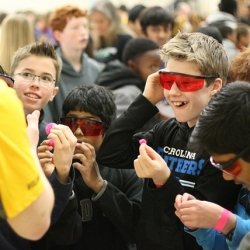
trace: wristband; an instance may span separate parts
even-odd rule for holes
[[[97,201],[103,194],[106,190],[108,185],[108,182],[105,180],[104,179],[103,185],[101,189],[96,195],[94,193],[91,199],[93,201]]]
[[[230,214],[230,212],[226,209],[224,209],[220,217],[217,221],[214,227],[214,229],[220,232],[222,231],[228,221]]]

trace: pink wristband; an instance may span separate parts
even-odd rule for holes
[[[230,214],[230,212],[226,209],[224,209],[220,217],[217,221],[214,227],[214,229],[220,232],[222,231],[226,224],[229,218]]]

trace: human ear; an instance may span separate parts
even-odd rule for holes
[[[53,35],[55,39],[55,40],[60,42],[61,34],[61,32],[57,30],[56,29],[53,33]]]
[[[210,91],[211,96],[215,95],[218,91],[220,91],[223,86],[222,79],[220,78],[216,78],[214,82],[211,86],[212,87],[211,89],[211,93]]]
[[[128,60],[127,62],[127,66],[134,71],[136,68],[137,67],[134,61],[132,60]]]
[[[59,87],[54,87],[53,92],[50,98],[50,101],[53,101],[54,97],[55,97],[59,90]]]

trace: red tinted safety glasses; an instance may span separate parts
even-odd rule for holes
[[[105,131],[105,126],[103,122],[98,121],[86,118],[68,117],[64,117],[60,119],[60,123],[67,126],[71,129],[73,133],[78,129],[76,128],[80,128],[82,132],[85,136],[98,136],[102,134],[103,135]]]
[[[238,176],[240,173],[242,169],[242,167],[239,161],[238,160],[245,154],[249,151],[249,148],[245,148],[238,154],[235,157],[228,161],[223,163],[215,163],[211,155],[210,159],[210,163],[215,167],[225,173],[234,176]]]
[[[191,92],[199,90],[203,88],[205,79],[214,79],[218,77],[212,76],[198,76],[180,73],[174,72],[159,71],[160,81],[161,84],[164,89],[170,90],[173,84],[176,83],[177,86],[180,91],[185,92]]]
[[[231,163],[231,162],[230,160],[230,165],[225,167],[224,165],[227,165],[227,162],[226,164],[222,164],[216,163],[214,162],[212,157],[210,157],[210,161],[212,165],[226,174],[234,176],[238,176],[240,173],[242,169],[241,164],[237,161]]]

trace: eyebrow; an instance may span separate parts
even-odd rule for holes
[[[35,73],[35,70],[29,68],[25,68],[21,71],[29,71],[33,73]],[[43,72],[39,75],[47,75],[53,77],[51,78],[55,77],[50,73],[46,72]]]

